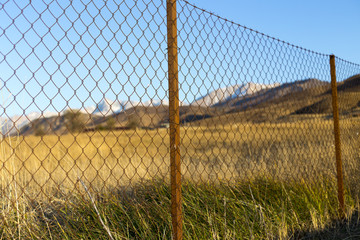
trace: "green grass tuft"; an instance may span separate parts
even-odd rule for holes
[[[286,182],[281,182],[265,179],[259,179],[249,182],[242,182],[230,185],[222,183],[216,185],[210,184],[194,184],[186,181],[183,186],[184,239],[296,239],[301,234],[310,234],[328,227],[337,216],[338,206],[336,196],[336,189],[333,182],[325,179],[312,184]],[[130,191],[122,191],[110,196],[98,196],[96,203],[102,218],[116,239],[171,239],[170,191],[168,185],[161,182],[154,182],[143,186],[139,185]],[[19,209],[21,226],[20,232],[16,211],[4,216],[1,232],[2,238],[43,239],[109,239],[89,199],[85,197],[74,197],[65,202],[40,202],[28,204],[26,209]],[[354,206],[355,202],[347,195],[348,206]]]

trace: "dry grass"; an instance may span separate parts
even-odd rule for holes
[[[234,220],[227,223],[232,230],[231,236],[260,236],[269,239],[276,235],[284,237],[297,229],[323,229],[336,211],[336,197],[334,184],[335,168],[333,130],[332,121],[317,118],[283,123],[270,123],[203,126],[187,126],[181,128],[181,138],[182,170],[184,178],[190,182],[189,189],[184,185],[184,207],[187,213],[188,228],[185,234],[207,236],[208,231],[222,235],[223,218],[214,215],[223,200],[221,196],[215,197],[217,190],[197,189],[193,183],[232,183],[233,188],[225,191],[228,199],[233,199],[233,211],[226,211],[229,216],[233,214]],[[87,199],[84,189],[79,185],[78,178],[82,179],[97,200],[102,201],[101,193],[115,193],[114,196],[124,196],[119,192],[129,189],[138,189],[139,183],[147,183],[156,180],[154,184],[146,185],[161,188],[166,186],[156,183],[169,181],[169,142],[168,129],[146,130],[138,130],[84,133],[78,135],[50,136],[38,137],[34,136],[3,138],[0,143],[1,154],[0,159],[1,217],[4,228],[1,234],[9,238],[21,238],[26,235],[36,239],[45,238],[74,236],[79,237],[97,236],[104,229],[94,220],[86,220],[85,216],[96,217],[81,199]],[[120,232],[117,238],[123,236],[155,236],[161,239],[162,232],[169,228],[168,206],[156,198],[167,198],[169,194],[161,192],[159,196],[141,203],[130,202],[129,209],[125,208],[121,199],[114,205],[112,201],[99,204],[101,217],[110,228]],[[350,196],[358,196],[359,190],[358,186],[359,164],[358,142],[360,129],[357,118],[341,119],[344,168],[350,191],[357,191]],[[142,217],[151,219],[158,214],[166,217],[157,224],[165,224],[163,228],[152,232],[148,230],[148,223]],[[209,220],[210,228],[198,227],[198,213]],[[128,211],[138,214],[140,218],[133,218]],[[305,185],[309,185],[309,189],[302,192]],[[331,185],[322,186],[324,180]],[[129,233],[129,228],[139,232]],[[305,225],[298,224],[299,219],[303,221]],[[208,198],[207,202],[201,201],[203,197]],[[93,228],[87,228],[88,224],[93,224]],[[253,183],[256,189],[248,187]],[[151,190],[144,190],[152,196]],[[119,221],[126,225],[114,224]],[[119,230],[115,226],[125,226]],[[225,228],[224,236],[229,233]],[[209,203],[214,200],[215,206]],[[144,204],[150,208],[143,208]]]
[[[33,136],[5,138],[1,140],[1,188],[3,192],[13,187],[12,195],[26,195],[31,198],[64,194],[80,191],[77,182],[78,177],[84,180],[94,192],[110,192],[117,189],[156,179],[161,179],[167,182],[169,173],[169,157],[168,148],[169,144],[168,129],[157,130],[135,130],[108,132],[83,133],[78,135],[50,136],[37,137]],[[334,176],[335,168],[332,120],[313,119],[289,123],[241,124],[209,127],[191,126],[181,128],[181,138],[182,170],[184,178],[197,182],[230,182],[255,179],[261,177],[284,180],[315,179],[319,176]],[[354,169],[358,166],[357,143],[359,130],[355,128],[357,119],[343,119],[342,123],[343,129],[343,156],[346,168]]]

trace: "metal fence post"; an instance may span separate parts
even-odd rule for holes
[[[337,91],[336,73],[335,60],[335,56],[331,54],[330,59],[330,69],[331,77],[332,99],[333,112],[334,128],[335,143],[336,163],[337,179],[338,189],[339,211],[341,217],[345,217],[345,206],[344,197],[343,174],[342,168],[341,151],[340,133],[339,120],[339,111]]]
[[[181,240],[183,235],[182,228],[182,216],[181,193],[181,184],[180,147],[179,104],[178,70],[177,39],[177,23],[176,0],[167,0],[167,22],[168,56],[169,97],[169,110],[170,132],[170,149],[171,195],[171,209],[173,232],[173,240]]]

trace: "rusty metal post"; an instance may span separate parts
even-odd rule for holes
[[[337,181],[338,187],[338,191],[339,211],[340,217],[344,217],[345,215],[344,189],[343,182],[343,173],[342,169],[341,150],[340,133],[339,120],[339,111],[337,91],[336,73],[335,60],[335,56],[331,54],[330,59],[330,69],[331,77],[332,99],[333,113],[334,127],[335,145],[336,161]]]
[[[167,0],[167,28],[168,50],[168,66],[169,88],[169,111],[170,133],[170,163],[171,185],[171,209],[173,232],[173,240],[181,240],[183,236],[182,215],[181,176],[180,153],[180,146],[179,103],[178,69],[177,23],[176,0]]]

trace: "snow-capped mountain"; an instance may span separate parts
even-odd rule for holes
[[[303,80],[298,80],[296,81],[273,86],[273,87],[262,90],[250,95],[240,96],[236,98],[228,100],[218,105],[225,104],[228,106],[235,107],[239,109],[246,109],[258,105],[262,103],[271,101],[275,99],[278,99],[287,95],[297,93],[313,88],[323,86],[327,86],[330,84],[327,82],[321,81],[317,79],[307,79]]]
[[[204,107],[211,106],[218,104],[222,102],[228,101],[235,98],[242,97],[253,94],[261,90],[273,88],[280,85],[278,84],[266,84],[250,83],[252,82],[244,84],[231,86],[223,88],[218,89],[211,92],[206,95],[195,100],[191,105],[202,106]]]
[[[147,101],[146,101],[142,103],[141,104],[141,105],[146,107],[153,106],[153,107],[156,106],[162,105],[167,106],[169,105],[169,101],[167,100],[162,100],[152,99]],[[179,105],[182,106],[186,106],[189,104],[185,103],[187,102],[179,101]]]
[[[80,110],[83,114],[94,114],[100,116],[107,116],[124,111],[133,107],[140,106],[150,107],[152,106],[167,105],[169,104],[167,100],[154,100],[154,99],[143,102],[133,101],[129,100],[123,101],[115,101],[105,98],[102,101],[95,105],[92,105]],[[61,116],[66,110],[58,113],[50,112],[32,112],[26,115],[16,115],[9,117],[0,116],[0,133],[7,135],[12,135],[19,131],[22,127],[28,124],[32,121],[41,118],[46,118],[56,116]]]
[[[305,90],[314,87],[329,84],[316,79],[307,79],[281,84],[268,84],[248,83],[240,85],[236,85],[218,89],[208,93],[208,94],[195,100],[190,106],[195,106],[208,107],[212,106],[217,107],[221,107],[226,106],[241,109],[252,107],[264,102],[279,98],[285,95]],[[109,116],[138,106],[149,107],[164,105],[169,105],[168,100],[160,100],[152,99],[143,102],[128,100],[112,100],[105,98],[98,103],[91,105],[81,109],[80,111],[85,114],[93,114],[99,116]],[[32,112],[26,115],[16,115],[9,117],[0,114],[0,132],[4,135],[15,135],[22,127],[39,118],[47,118],[55,116],[61,116],[66,110],[58,113],[50,112]],[[180,102],[180,106],[184,106],[189,105],[183,102]]]
[[[105,98],[100,102],[100,103],[95,106],[91,106],[86,108],[84,112],[90,113],[101,116],[106,116],[110,115],[124,111],[133,107],[139,106],[150,107],[162,105],[169,105],[169,104],[168,100],[162,100],[152,99],[144,102],[132,101],[131,100],[121,101],[117,100],[115,101]],[[185,104],[181,103],[179,104],[183,105]]]
[[[144,106],[154,106],[165,105],[169,105],[169,101],[167,100],[156,100],[153,99],[146,101],[141,104]]]
[[[95,106],[92,106],[87,108],[87,112],[90,113],[98,115],[106,116],[123,111],[125,110],[139,105],[139,103],[140,102],[127,100],[128,101],[115,101],[104,98],[100,103]],[[90,111],[93,107],[94,110],[92,112]]]
[[[0,133],[4,134],[5,135],[11,135],[15,133],[20,129],[27,124],[32,121],[39,118],[46,118],[58,115],[58,113],[50,112],[42,112],[44,113],[38,112],[32,112],[26,115],[15,115],[9,118],[4,117],[0,117]]]

